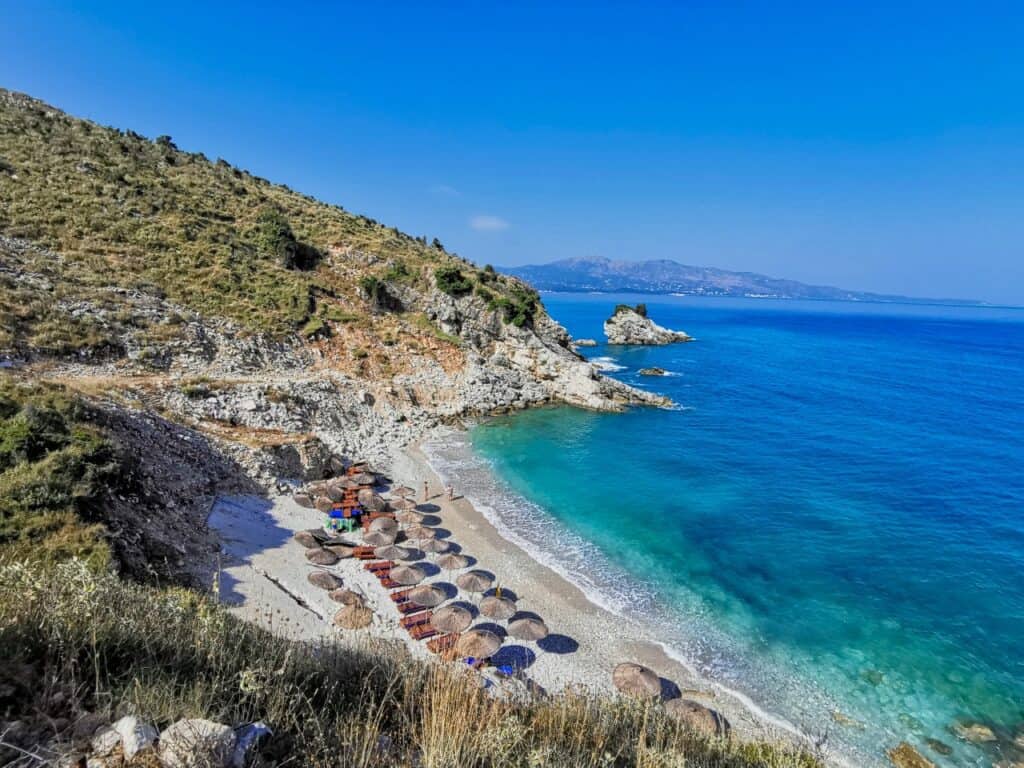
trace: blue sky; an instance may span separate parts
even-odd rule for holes
[[[169,133],[182,148],[206,153],[418,235],[437,236],[450,248],[478,262],[511,265],[585,255],[629,259],[663,258],[865,290],[1024,303],[1024,4],[978,2],[873,4],[723,2],[511,5],[399,3],[287,4],[285,11],[255,3],[73,3],[6,3],[0,28],[0,85],[33,94],[70,112],[151,136]]]

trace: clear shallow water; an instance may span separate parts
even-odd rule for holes
[[[550,312],[578,338],[604,339],[600,324],[618,300],[645,300],[655,321],[696,335],[696,343],[657,348],[595,347],[583,351],[624,381],[667,394],[682,407],[671,412],[640,408],[623,415],[594,414],[563,407],[534,411],[488,422],[471,431],[472,455],[451,447],[441,459],[474,465],[465,480],[502,523],[617,610],[644,617],[671,648],[714,677],[862,763],[883,761],[884,749],[906,739],[940,765],[989,765],[998,755],[959,743],[946,729],[957,718],[982,719],[1007,738],[1024,720],[1024,313],[1016,310],[548,294],[543,298]],[[636,370],[653,364],[675,374],[664,378],[640,377]],[[929,748],[927,737],[955,747],[949,758]]]

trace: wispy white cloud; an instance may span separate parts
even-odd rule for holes
[[[431,190],[434,194],[443,196],[454,197],[459,196],[459,191],[450,185],[443,184],[439,184],[432,187]]]
[[[477,215],[470,218],[469,223],[470,227],[478,231],[500,231],[509,228],[509,222],[497,216],[491,215]]]

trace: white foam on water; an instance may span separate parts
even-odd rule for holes
[[[613,372],[626,370],[627,367],[616,362],[615,362],[614,358],[607,356],[598,356],[587,360],[601,371]]]

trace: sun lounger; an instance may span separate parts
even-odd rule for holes
[[[422,610],[423,607],[406,599],[404,601],[396,603],[396,608],[400,614],[405,615],[416,613],[418,611]]]
[[[415,626],[429,622],[432,616],[432,611],[428,610],[422,610],[403,617],[400,621],[401,626],[407,630]]]
[[[399,583],[392,580],[387,576],[380,577],[381,585],[387,589],[395,589],[404,586]]]
[[[460,637],[460,633],[450,633],[436,638],[427,643],[427,648],[433,653],[442,655],[452,650]]]
[[[390,597],[393,602],[398,603],[403,603],[407,601],[409,593],[412,591],[412,587],[405,589],[390,593]]]
[[[363,560],[375,559],[376,557],[373,547],[367,546],[359,546],[354,549],[353,556],[358,559]]]
[[[438,631],[432,627],[429,623],[425,624],[418,624],[408,629],[410,636],[416,640],[422,640],[434,637],[438,634]]]
[[[394,565],[393,561],[378,561],[374,562],[365,563],[364,568],[368,571],[378,573],[382,571],[389,571]]]

